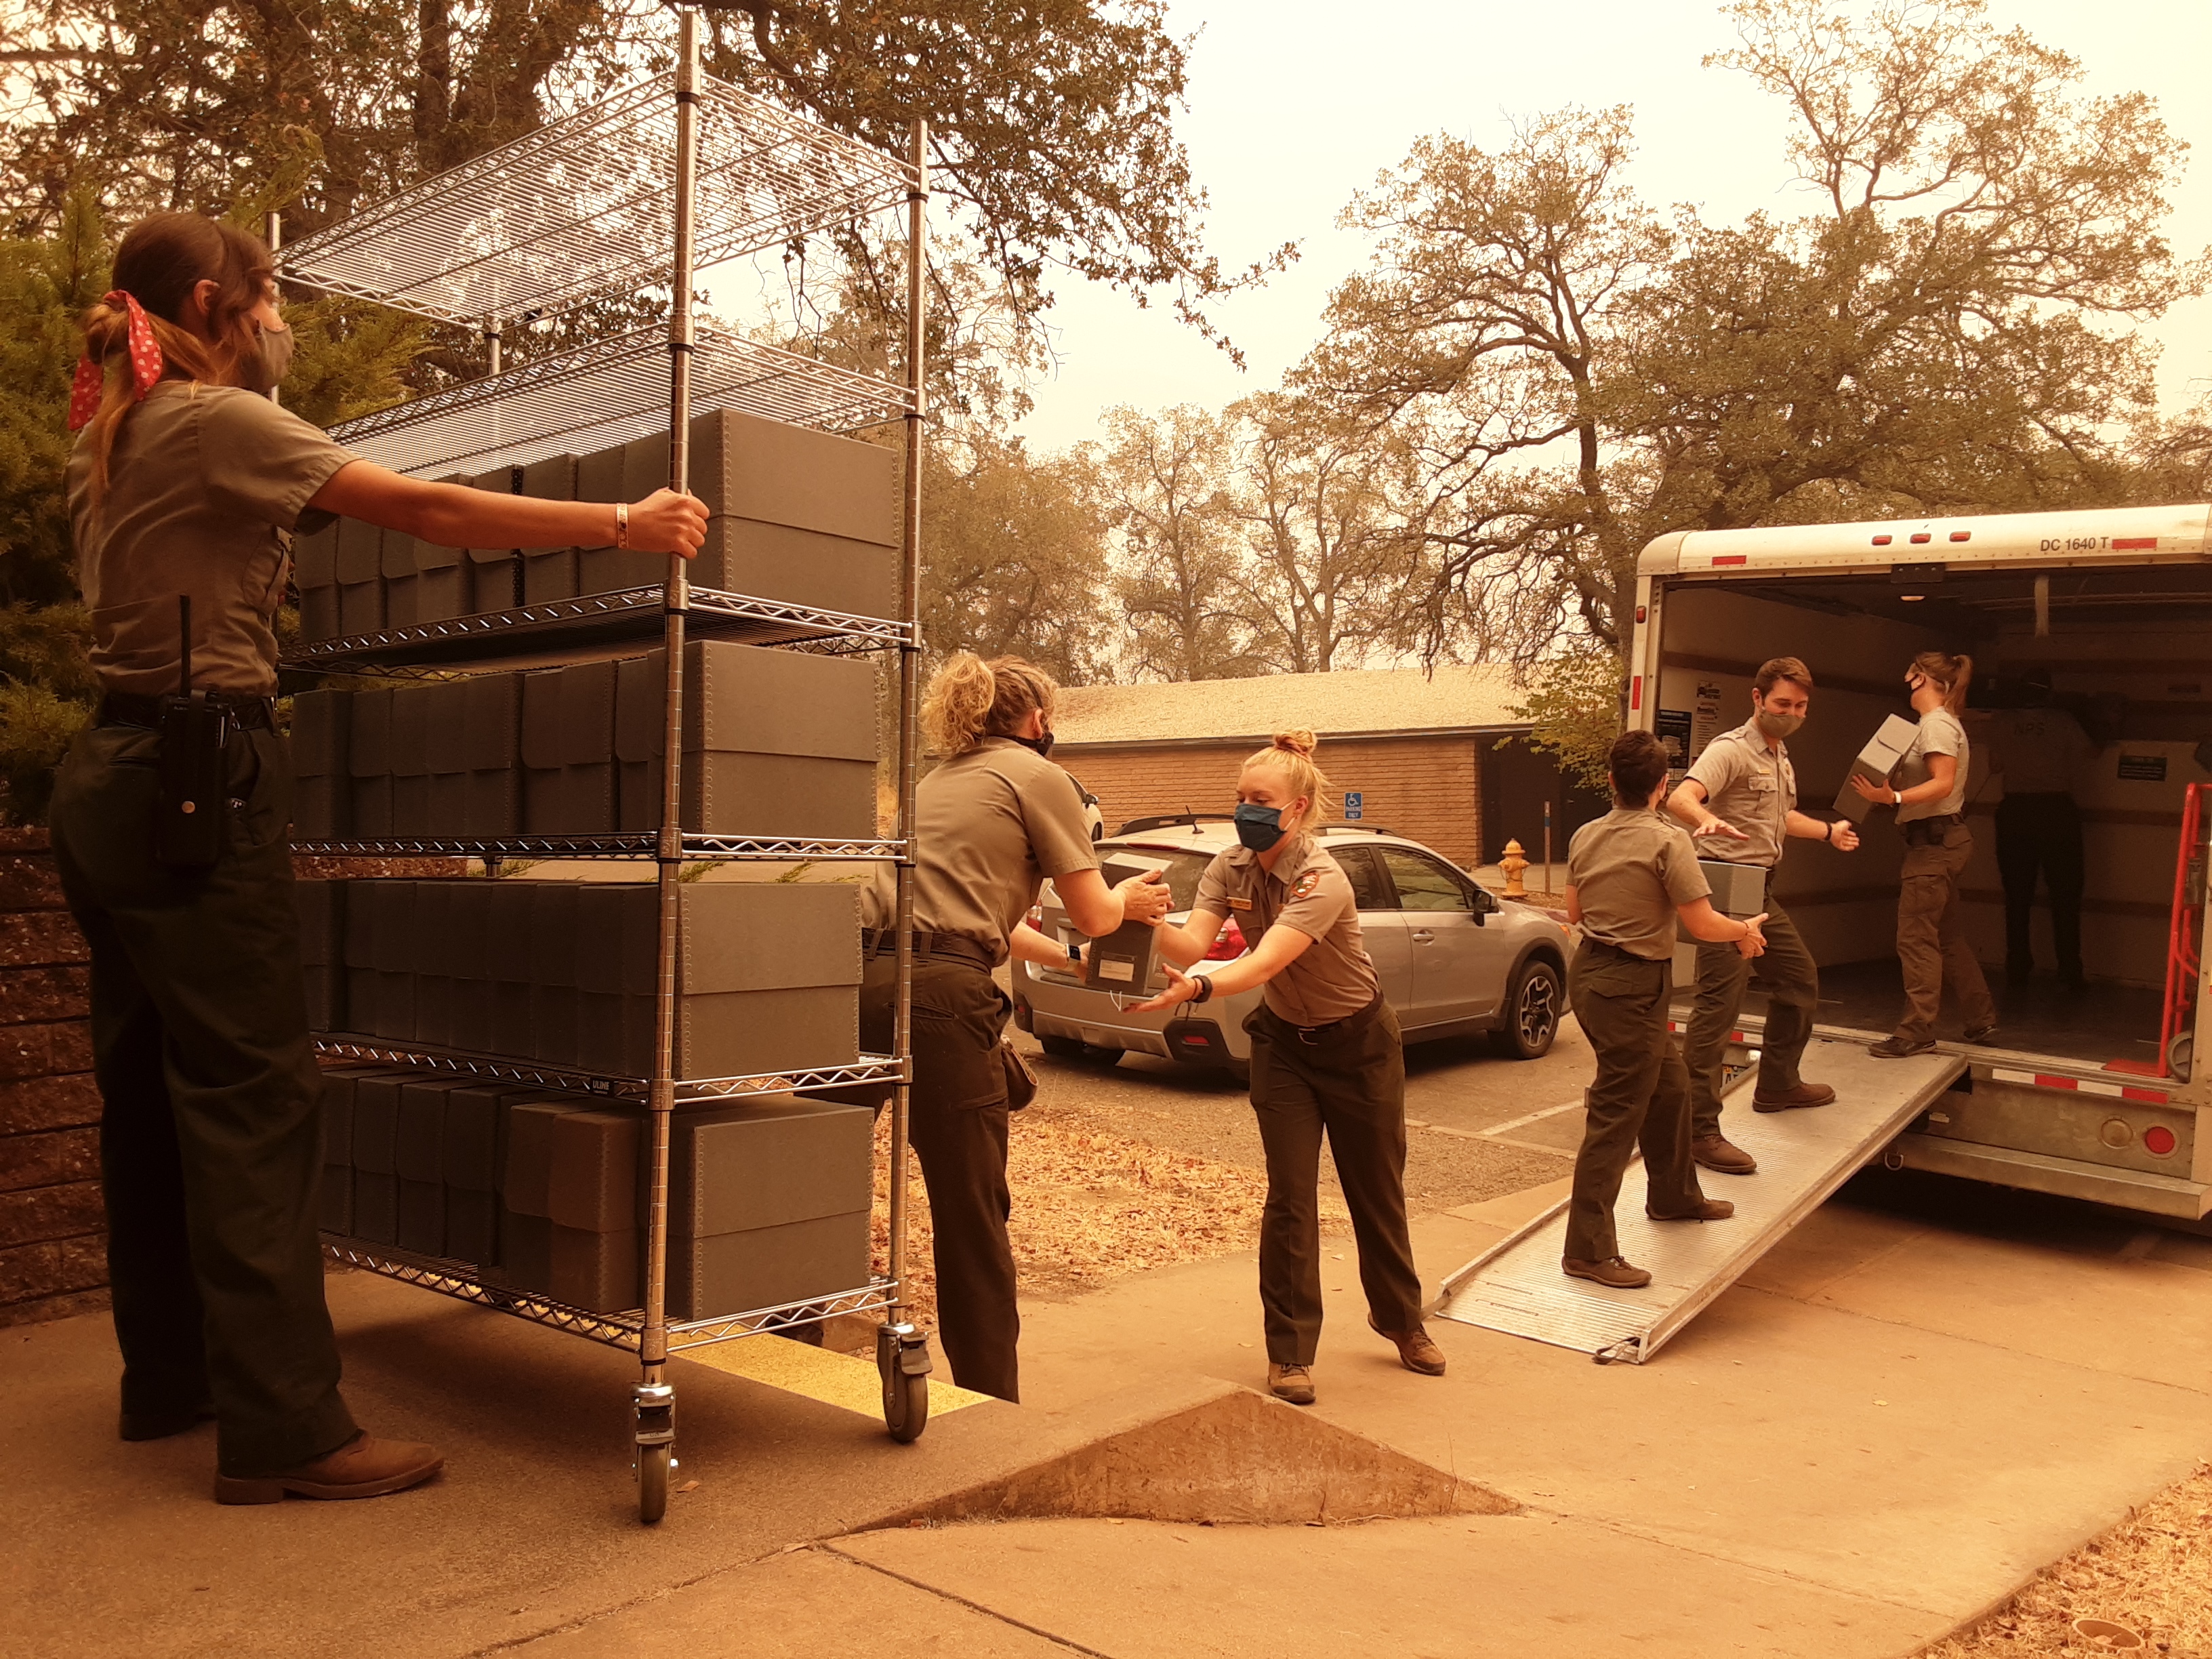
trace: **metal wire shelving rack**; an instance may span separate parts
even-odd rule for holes
[[[483,1267],[326,1235],[331,1258],[638,1354],[635,1463],[641,1520],[663,1518],[674,1460],[674,1397],[665,1362],[684,1349],[853,1313],[880,1313],[875,1351],[890,1433],[911,1442],[927,1421],[928,1342],[905,1316],[914,810],[927,194],[926,131],[917,121],[907,158],[878,152],[703,75],[696,14],[682,10],[677,66],[282,250],[284,280],[486,330],[495,345],[492,375],[339,428],[333,434],[365,459],[417,476],[488,468],[669,429],[672,488],[686,486],[692,413],[726,408],[838,431],[900,419],[906,431],[901,617],[871,618],[693,586],[676,556],[664,584],[311,643],[288,654],[287,665],[319,672],[404,675],[586,659],[665,646],[662,830],[652,834],[327,841],[295,850],[330,855],[442,854],[483,857],[652,858],[660,895],[654,1073],[619,1078],[333,1032],[318,1037],[319,1053],[633,1102],[648,1111],[650,1158],[643,1307],[620,1313],[591,1313],[500,1282]],[[677,1323],[666,1318],[671,1115],[678,1105],[865,1083],[891,1091],[889,1259],[867,1285],[797,1303]],[[704,859],[892,860],[898,878],[893,1051],[848,1064],[745,1077],[679,1080],[674,1073],[679,883],[686,863]],[[898,675],[897,832],[889,838],[817,839],[684,832],[680,828],[684,643],[690,634],[816,651],[895,653]],[[905,385],[893,385],[696,323],[690,299],[696,267],[904,204],[907,210]],[[671,297],[670,321],[499,374],[495,349],[502,321],[663,281]]]

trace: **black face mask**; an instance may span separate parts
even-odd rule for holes
[[[1030,750],[1041,757],[1048,758],[1054,742],[1054,735],[1048,729],[1038,738],[1010,734],[1012,740]]]

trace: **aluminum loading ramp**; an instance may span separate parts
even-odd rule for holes
[[[1638,1291],[1617,1290],[1567,1276],[1561,1271],[1566,1206],[1564,1200],[1448,1278],[1433,1311],[1439,1316],[1591,1354],[1601,1363],[1646,1361],[1856,1171],[1876,1156],[1967,1068],[1964,1057],[1939,1051],[1903,1060],[1875,1059],[1862,1042],[1816,1038],[1805,1053],[1806,1077],[1836,1088],[1837,1100],[1826,1107],[1767,1115],[1751,1110],[1748,1078],[1729,1094],[1724,1131],[1758,1160],[1758,1173],[1743,1177],[1699,1171],[1705,1193],[1734,1201],[1736,1213],[1726,1222],[1656,1224],[1645,1216],[1644,1167],[1638,1161],[1627,1172],[1615,1209],[1620,1254],[1653,1273],[1652,1284]]]

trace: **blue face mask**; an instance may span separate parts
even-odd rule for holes
[[[1241,803],[1235,808],[1233,817],[1239,842],[1247,848],[1258,852],[1271,850],[1285,836],[1279,809],[1250,803]]]

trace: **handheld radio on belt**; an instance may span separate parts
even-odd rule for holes
[[[154,859],[164,867],[185,870],[207,868],[218,861],[223,847],[228,793],[228,744],[232,723],[228,710],[191,686],[191,599],[179,594],[181,665],[179,694],[161,700],[159,721],[160,749]]]

